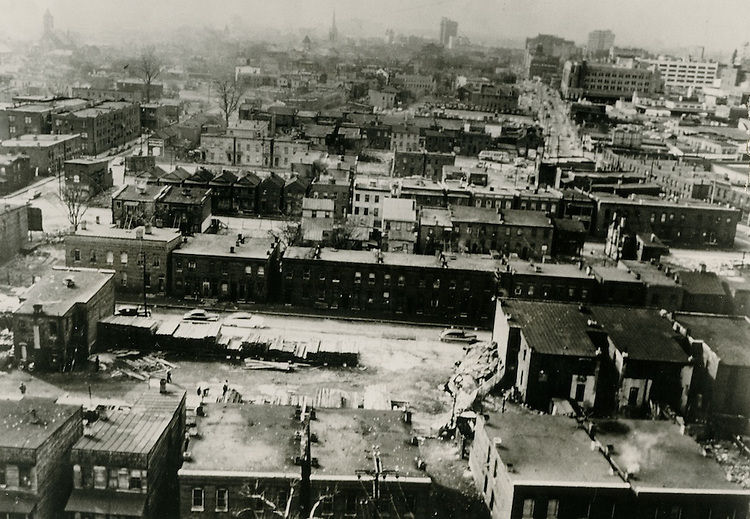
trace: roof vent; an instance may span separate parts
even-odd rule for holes
[[[43,312],[43,304],[39,303],[35,304],[33,304],[33,313],[36,315],[42,314]]]
[[[73,277],[71,276],[64,278],[64,282],[67,288],[74,288],[75,286],[75,281]]]
[[[235,248],[234,246],[230,246],[229,251],[231,253],[235,253]]]

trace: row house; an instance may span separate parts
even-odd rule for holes
[[[56,267],[28,289],[20,307],[16,309],[12,316],[14,336],[14,355],[18,363],[24,365],[32,365],[39,370],[68,370],[74,365],[87,359],[96,341],[97,321],[114,313],[114,271],[68,267],[64,268]]]
[[[175,187],[170,188],[156,200],[154,218],[157,227],[163,226],[180,229],[183,234],[194,234],[203,232],[211,225],[212,205],[211,190],[198,187]]]
[[[443,167],[447,165],[453,166],[455,162],[455,153],[428,153],[427,151],[409,152],[396,151],[393,164],[392,176],[398,177],[411,176],[421,176],[436,181],[442,180]]]
[[[137,296],[143,294],[150,296],[165,296],[170,285],[170,254],[182,241],[180,231],[168,228],[156,228],[149,224],[131,229],[88,223],[83,224],[72,234],[65,236],[66,266],[71,267],[105,268],[115,271],[115,292],[119,295]]]
[[[209,518],[251,514],[255,517],[269,518],[280,514],[328,517],[336,519],[397,516],[424,519],[432,513],[429,499],[432,480],[414,459],[421,459],[419,446],[410,440],[413,435],[411,411],[354,409],[315,409],[307,407],[243,404],[204,404],[205,416],[198,417],[196,426],[201,436],[191,442],[190,455],[179,471],[180,493],[180,517]],[[224,448],[216,449],[217,442],[221,442]],[[361,434],[367,430],[366,443]]]
[[[492,339],[499,344],[503,384],[518,391],[523,402],[537,409],[549,410],[553,398],[569,399],[586,408],[593,408],[602,413],[618,411],[638,416],[666,406],[684,413],[687,408],[693,372],[692,360],[673,330],[671,324],[654,309],[579,305],[575,304],[513,300],[500,300],[497,305]]]
[[[201,145],[207,162],[212,164],[279,168],[288,168],[296,155],[308,152],[310,148],[310,141],[283,137],[275,138],[249,136],[228,131],[224,133],[214,134],[205,134],[201,136]]]
[[[358,174],[354,180],[352,194],[352,206],[351,213],[357,220],[362,222],[367,226],[373,228],[379,228],[382,223],[383,201],[385,198],[391,195],[391,180],[388,178],[376,177],[377,176],[367,177]]]
[[[501,263],[488,257],[473,255],[449,255],[429,256],[373,251],[359,251],[298,247],[288,247],[281,261],[281,302],[286,305],[332,310],[346,313],[366,311],[370,315],[403,319],[423,318],[432,320],[471,323],[487,322],[491,318],[495,274]]]
[[[72,475],[70,454],[72,446],[83,434],[83,412],[80,406],[58,404],[51,398],[25,396],[19,400],[13,399],[0,400],[0,412],[4,418],[0,426],[0,482],[2,489],[0,496],[0,516],[17,519],[52,519],[60,516],[72,487]]]
[[[581,262],[574,264],[536,263],[517,260],[504,260],[504,266],[499,275],[498,289],[501,296],[527,300],[574,302],[590,303],[596,300],[598,287],[597,280],[592,274],[589,268],[584,269]]]
[[[171,265],[172,277],[170,295],[180,298],[208,299],[262,303],[270,302],[275,297],[279,257],[279,244],[270,240],[245,238],[241,235],[223,235],[201,234],[188,239],[171,253]]]
[[[330,169],[324,174],[315,179],[310,186],[308,196],[314,198],[326,198],[334,200],[334,217],[338,220],[344,220],[348,214],[351,214],[351,207],[352,189],[354,176],[347,168],[343,169]]]
[[[117,190],[112,197],[112,222],[118,227],[129,228],[153,222],[156,211],[156,201],[171,188],[164,186],[152,184],[126,184]]]
[[[82,158],[78,158],[65,161],[65,183],[66,187],[73,187],[84,190],[90,197],[94,196],[113,187],[113,178],[108,159]]]
[[[164,384],[158,393],[149,391],[138,399],[130,410],[115,410],[90,418],[85,425],[84,433],[72,447],[71,454],[73,488],[63,509],[70,517],[93,517],[104,515],[111,517],[134,517],[148,519],[177,515],[179,506],[178,497],[177,472],[182,461],[185,439],[185,391],[174,386]]]
[[[723,468],[710,456],[705,456],[702,446],[670,421],[615,419],[581,423],[570,417],[538,414],[510,404],[503,411],[477,416],[469,458],[471,475],[492,519],[603,517],[618,519],[637,517],[746,518],[750,492],[727,479]]]
[[[53,119],[53,115],[62,112],[81,109],[89,105],[86,99],[50,98],[33,100],[33,102],[20,102],[13,106],[0,111],[0,140],[12,139],[29,134],[44,134],[59,133],[56,129]]]

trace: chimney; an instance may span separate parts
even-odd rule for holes
[[[707,271],[707,267],[705,263],[703,262],[701,262],[700,265],[700,272],[702,273],[706,273]]]
[[[166,379],[162,378],[159,383],[160,387],[159,388],[160,394],[166,394],[167,392],[167,384]]]
[[[408,409],[405,409],[403,413],[403,417],[404,423],[409,424],[413,423],[412,422],[412,411]]]
[[[235,248],[234,246],[230,246],[229,252],[231,253],[235,253]]]
[[[146,223],[144,226],[144,233],[149,235],[152,234],[152,228],[150,223]]]
[[[75,286],[75,281],[73,277],[71,276],[64,278],[64,282],[67,288],[74,288]]]
[[[87,224],[86,220],[82,220],[80,226],[81,226],[81,230],[87,230]]]
[[[95,222],[96,224],[100,224],[101,223],[100,220],[100,216],[97,215],[95,218]]]
[[[33,314],[35,315],[39,315],[43,313],[43,305],[40,303],[35,303],[37,304],[33,304]]]

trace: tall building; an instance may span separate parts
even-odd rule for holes
[[[626,67],[597,63],[588,63],[584,61],[567,61],[563,69],[561,85],[562,98],[569,99],[585,98],[594,99],[611,100],[621,98],[631,98],[634,92],[642,93],[647,95],[655,93],[660,86],[659,71],[642,68]]]
[[[656,67],[659,71],[665,87],[667,88],[686,89],[689,87],[708,87],[712,86],[715,78],[717,77],[719,66],[718,62],[701,60],[695,61],[660,56],[656,59],[646,60],[642,60],[642,63]]]
[[[589,56],[595,57],[608,55],[610,49],[614,46],[615,34],[610,30],[593,30],[588,35],[587,51]]]
[[[338,31],[336,25],[335,9],[333,12],[332,23],[331,27],[329,31],[329,41],[334,43],[337,39],[338,35]]]
[[[442,17],[440,25],[440,42],[442,46],[448,47],[452,47],[452,43],[451,38],[455,39],[457,37],[458,23],[455,21],[445,17]]]
[[[43,21],[43,34],[47,35],[53,33],[54,29],[54,21],[53,17],[48,9],[44,12]]]

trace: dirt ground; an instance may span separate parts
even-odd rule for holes
[[[54,266],[65,265],[65,252],[62,244],[41,245],[28,255],[18,254],[15,257],[4,264],[0,265],[0,287],[8,288],[11,287],[29,287],[33,282],[34,276],[42,276]]]

